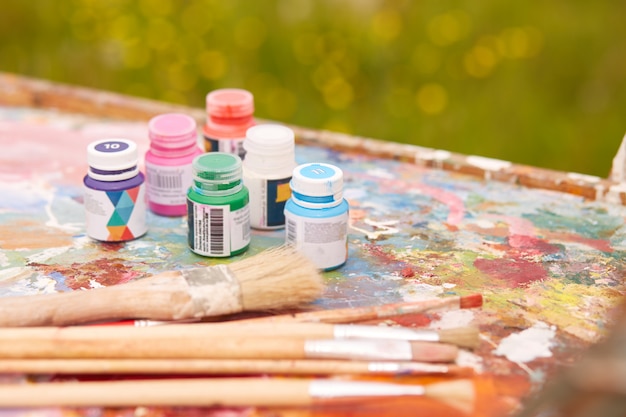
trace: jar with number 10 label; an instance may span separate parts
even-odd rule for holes
[[[138,150],[136,144],[131,140],[114,138],[93,142],[87,148],[88,173],[84,178],[84,203],[86,215],[86,232],[88,236],[99,241],[112,242],[119,242],[131,240],[139,237],[147,232],[144,176],[138,169]]]

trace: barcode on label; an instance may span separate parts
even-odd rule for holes
[[[182,189],[182,179],[181,175],[177,174],[172,175],[156,174],[153,173],[149,178],[150,185],[156,188],[169,190],[172,189]]]
[[[224,252],[224,217],[222,209],[209,209],[210,233],[210,249],[211,253],[220,254]]]
[[[296,243],[297,235],[297,225],[295,221],[287,218],[286,223],[286,242],[289,243]]]
[[[246,220],[242,227],[242,239],[244,242],[250,240],[250,226],[249,215],[246,219]]]

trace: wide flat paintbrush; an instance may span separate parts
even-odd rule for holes
[[[129,283],[89,290],[40,295],[0,298],[0,326],[8,327],[56,325],[61,326],[107,320],[119,320],[129,318],[144,318],[154,320],[168,320],[197,319],[249,311],[299,307],[316,299],[321,295],[323,288],[322,278],[316,267],[305,257],[291,247],[280,247],[264,251],[257,255],[228,264],[166,272]]]
[[[39,341],[54,340],[59,343],[78,339],[85,340],[104,340],[108,339],[125,340],[159,338],[176,338],[180,340],[194,338],[203,338],[209,343],[215,338],[236,337],[274,337],[336,339],[369,339],[402,340],[449,343],[462,347],[473,349],[479,344],[479,333],[477,327],[465,327],[445,329],[420,329],[396,326],[362,325],[343,324],[278,322],[240,323],[236,321],[227,322],[182,324],[136,328],[129,326],[105,326],[96,328],[89,326],[0,328],[0,344],[11,343],[15,340],[28,339],[35,343]]]
[[[130,406],[304,406],[335,400],[346,401],[362,398],[410,396],[420,396],[432,398],[467,413],[473,410],[476,392],[472,381],[463,379],[422,385],[415,385],[381,382],[291,378],[205,378],[191,379],[139,380],[125,381],[65,382],[38,384],[0,384],[0,407],[92,406],[96,405],[109,407]]]

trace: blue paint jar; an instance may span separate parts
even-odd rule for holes
[[[346,262],[348,254],[347,239],[349,216],[349,204],[343,197],[343,172],[337,167],[329,164],[319,163],[310,163],[297,166],[294,170],[290,184],[291,190],[291,196],[285,206],[285,242],[295,247],[315,264],[319,269],[327,271],[338,268]]]

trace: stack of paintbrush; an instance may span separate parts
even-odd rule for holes
[[[353,324],[360,321],[443,309],[477,307],[483,302],[481,296],[455,297],[386,306],[310,312],[239,321],[164,325],[147,327],[111,326],[40,327],[46,325],[69,325],[97,320],[111,320],[131,317],[160,320],[195,319],[243,311],[303,306],[321,295],[322,287],[318,272],[295,254],[288,253],[295,263],[280,270],[267,271],[258,259],[249,258],[246,265],[234,265],[214,271],[215,267],[173,273],[105,289],[46,296],[14,298],[0,301],[0,317],[26,317],[20,324],[13,320],[3,325],[31,326],[0,328],[0,372],[94,374],[195,374],[193,379],[154,379],[125,381],[7,385],[0,387],[0,406],[87,405],[119,406],[134,405],[305,405],[322,398],[420,395],[439,399],[464,410],[472,405],[473,389],[471,381],[454,378],[444,382],[419,386],[378,382],[335,380],[329,375],[422,374],[461,375],[465,370],[455,365],[459,348],[474,348],[478,341],[478,331],[472,328],[433,330]],[[269,271],[275,285],[264,295],[263,282]],[[263,254],[263,261],[272,264],[272,256],[285,256],[282,250]],[[269,374],[282,375],[276,379],[243,377]],[[118,307],[106,309],[103,299],[109,297],[109,305]],[[257,287],[250,296],[250,281]],[[281,278],[290,277],[279,285]]]

